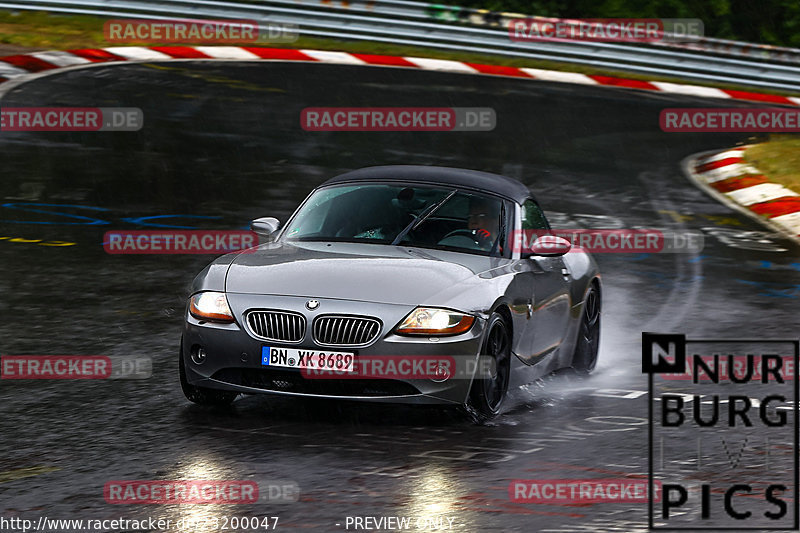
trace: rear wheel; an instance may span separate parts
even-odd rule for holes
[[[487,326],[487,332],[481,352],[482,356],[490,358],[492,367],[490,375],[474,379],[466,407],[468,412],[479,422],[487,421],[498,414],[507,392],[510,375],[511,351],[510,331],[503,316],[498,313],[492,313]],[[478,366],[483,370],[483,365]]]
[[[183,354],[183,345],[181,341],[181,346],[179,358],[179,370],[181,387],[184,394],[187,399],[199,405],[218,406],[225,406],[231,404],[238,394],[238,393],[230,391],[219,390],[196,386],[189,383],[187,379]]]
[[[572,367],[578,374],[587,375],[591,373],[596,366],[598,358],[600,329],[600,312],[601,308],[599,294],[596,288],[593,284],[586,295],[575,352],[573,356]]]

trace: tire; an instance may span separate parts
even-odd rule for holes
[[[593,283],[586,296],[574,352],[572,362],[572,368],[580,375],[588,375],[595,369],[598,358],[600,331],[601,303],[598,290]]]
[[[231,404],[238,395],[237,392],[212,389],[189,384],[187,379],[183,354],[183,343],[181,342],[179,358],[179,371],[181,388],[186,398],[190,401],[199,405],[212,406],[226,406]]]
[[[494,359],[492,376],[480,379],[474,379],[465,408],[476,422],[482,423],[492,419],[499,413],[507,392],[510,375],[511,349],[510,329],[503,316],[496,312],[491,315],[487,325],[487,331],[481,351],[481,355],[490,357]]]

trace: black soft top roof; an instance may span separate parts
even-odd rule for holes
[[[500,175],[485,172],[456,168],[433,166],[411,165],[389,165],[363,168],[342,174],[325,181],[321,186],[336,184],[357,182],[380,181],[415,182],[429,184],[438,184],[494,193],[520,203],[532,196],[528,188],[519,181]]]

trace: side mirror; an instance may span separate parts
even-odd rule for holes
[[[529,253],[525,256],[542,256],[549,257],[562,256],[571,250],[572,244],[566,239],[552,235],[542,235],[530,245]]]
[[[277,218],[271,217],[264,217],[250,221],[250,229],[256,233],[264,236],[268,236],[275,232],[280,226],[280,222]]]

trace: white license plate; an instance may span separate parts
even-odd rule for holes
[[[261,366],[321,370],[331,370],[339,372],[353,372],[355,355],[351,352],[336,352],[308,350],[291,348],[262,346]]]

